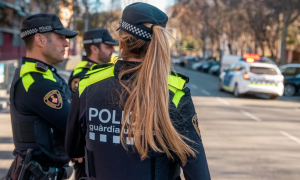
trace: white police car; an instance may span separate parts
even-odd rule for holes
[[[283,95],[284,88],[283,81],[284,79],[278,67],[274,64],[264,63],[259,55],[253,54],[244,54],[240,61],[236,62],[237,63],[232,64],[228,70],[222,72],[219,77],[220,83],[220,89],[221,91],[225,90],[231,92],[233,92],[236,97],[238,97],[244,94],[265,94],[270,96],[270,99],[277,99],[278,97]]]

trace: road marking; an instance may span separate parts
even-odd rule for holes
[[[231,104],[227,101],[223,99],[218,97],[217,100],[222,103],[226,105],[230,105]]]
[[[199,88],[198,87],[197,85],[191,84],[191,87],[195,89]]]
[[[210,95],[211,94],[207,91],[203,89],[202,88],[201,92],[206,95]]]
[[[294,141],[300,144],[300,139],[296,138],[298,137],[293,136],[288,133],[284,131],[280,131],[281,134]]]
[[[13,159],[0,159],[0,168],[3,169],[8,169],[13,161]],[[1,176],[0,178],[1,180]]]
[[[240,110],[240,112],[247,116],[256,121],[261,121],[261,119],[257,117],[250,113],[243,110]]]
[[[14,144],[12,143],[0,143],[0,151],[13,151],[14,149]]]

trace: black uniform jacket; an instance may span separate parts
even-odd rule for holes
[[[108,78],[91,85],[86,88],[80,96],[78,90],[74,95],[68,120],[66,139],[66,151],[71,158],[77,158],[85,156],[87,163],[87,173],[90,179],[116,180],[123,179],[138,180],[163,179],[173,179],[168,174],[172,163],[166,166],[166,158],[165,154],[150,153],[148,158],[142,162],[138,153],[130,150],[126,151],[120,143],[120,132],[123,106],[125,101],[120,102],[120,93],[123,89],[117,78],[120,72],[124,69],[132,68],[138,65],[138,62],[118,61],[115,65],[114,72],[114,76]],[[182,90],[186,93],[181,99],[177,108],[172,101],[174,93],[170,90],[170,116],[174,126],[179,133],[195,142],[186,142],[197,151],[196,158],[190,158],[185,166],[182,167],[186,180],[206,180],[210,179],[210,175],[198,125],[198,121],[194,106],[191,97],[190,91],[187,87]],[[135,75],[134,73],[123,76],[125,79]],[[132,142],[128,141],[127,144],[132,146]],[[182,164],[177,161],[178,165]]]
[[[23,64],[21,68],[16,69],[11,89],[10,101],[11,107],[11,116],[15,146],[14,154],[18,154],[24,157],[28,148],[34,149],[34,154],[33,159],[42,164],[59,164],[59,165],[67,163],[69,160],[64,149],[64,139],[66,128],[68,115],[70,108],[71,93],[65,80],[57,74],[56,69],[52,66],[35,59],[23,57]],[[24,72],[25,64],[28,71],[28,63],[31,64],[31,70],[36,71],[28,73],[23,77],[20,77],[20,73]],[[43,74],[45,69],[47,69],[48,74]]]

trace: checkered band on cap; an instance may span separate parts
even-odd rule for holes
[[[27,30],[21,32],[21,38],[23,38],[27,36],[33,35],[37,33],[42,33],[51,32],[53,30],[52,26],[48,25],[49,26],[39,26],[41,27],[34,28]]]
[[[38,31],[38,29],[36,28],[32,28],[34,29],[31,29],[21,32],[21,38],[23,38],[30,35],[36,34]]]
[[[89,44],[98,43],[102,43],[103,42],[102,38],[97,38],[93,39],[83,40],[83,44]]]
[[[124,30],[137,38],[142,39],[148,41],[150,41],[152,38],[151,31],[149,27],[149,32],[144,29],[143,29],[140,27],[136,27],[136,26],[124,21],[124,20],[121,19],[120,22],[120,28],[124,29]]]

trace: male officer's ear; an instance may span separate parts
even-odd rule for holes
[[[90,46],[92,54],[98,54],[99,52],[99,48],[97,47],[95,46],[97,45],[92,45]]]
[[[45,42],[45,37],[41,34],[37,33],[34,38],[36,43],[40,46],[44,46]]]

